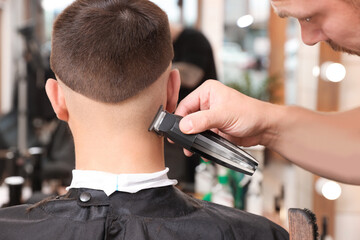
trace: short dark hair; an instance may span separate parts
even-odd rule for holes
[[[157,6],[148,0],[77,0],[63,11],[54,23],[52,41],[51,68],[60,79],[72,90],[97,101],[108,103],[116,103],[133,96],[153,83],[168,67],[173,57],[173,51],[167,15]]]

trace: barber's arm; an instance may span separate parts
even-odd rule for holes
[[[180,123],[181,130],[186,133],[195,133],[210,129],[218,129],[223,136],[241,146],[250,146],[258,144],[262,144],[279,153],[292,162],[318,175],[345,183],[360,184],[360,176],[359,172],[360,166],[360,108],[348,112],[327,114],[310,111],[299,107],[275,105],[248,97],[218,82],[210,80],[204,83],[180,103],[175,113],[179,115],[186,116]]]

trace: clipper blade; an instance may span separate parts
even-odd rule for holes
[[[167,113],[163,110],[163,106],[161,105],[158,110],[158,111],[153,120],[148,130],[149,131],[154,131],[159,135],[164,135],[159,132],[159,127],[163,120],[166,114]]]

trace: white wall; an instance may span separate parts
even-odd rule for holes
[[[314,77],[312,72],[313,68],[319,64],[319,44],[314,46],[307,46],[301,42],[299,49],[298,58],[297,77],[298,85],[297,92],[297,105],[301,106],[306,108],[315,110],[317,102],[317,92],[318,78]]]
[[[13,92],[15,78],[15,74],[18,68],[23,68],[24,64],[22,59],[23,47],[23,42],[16,30],[19,27],[25,22],[22,21],[23,17],[23,0],[12,0],[10,1],[5,1],[2,5],[3,9],[2,30],[2,57],[1,55],[2,60],[1,93],[2,113],[8,112],[11,108],[11,104]]]
[[[335,240],[347,239],[350,240],[355,239],[359,239],[360,233],[360,199],[360,186],[353,186],[349,185],[341,184],[342,190],[342,194],[336,203],[335,231]]]
[[[212,47],[214,55],[218,76],[222,76],[222,65],[221,61],[220,56],[222,49],[224,33],[224,14],[225,10],[224,8],[225,4],[225,0],[207,0],[203,2],[202,16],[201,23],[202,23],[201,30],[208,39]]]

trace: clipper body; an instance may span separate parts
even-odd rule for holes
[[[226,167],[243,173],[249,175],[253,175],[258,165],[258,161],[249,154],[237,146],[211,131],[207,131],[197,134],[183,134],[179,128],[179,123],[182,117],[177,115],[171,114],[163,110],[161,105],[152,123],[149,128],[149,131],[155,131],[157,134],[166,136],[174,142],[191,151],[197,153],[203,157]]]

